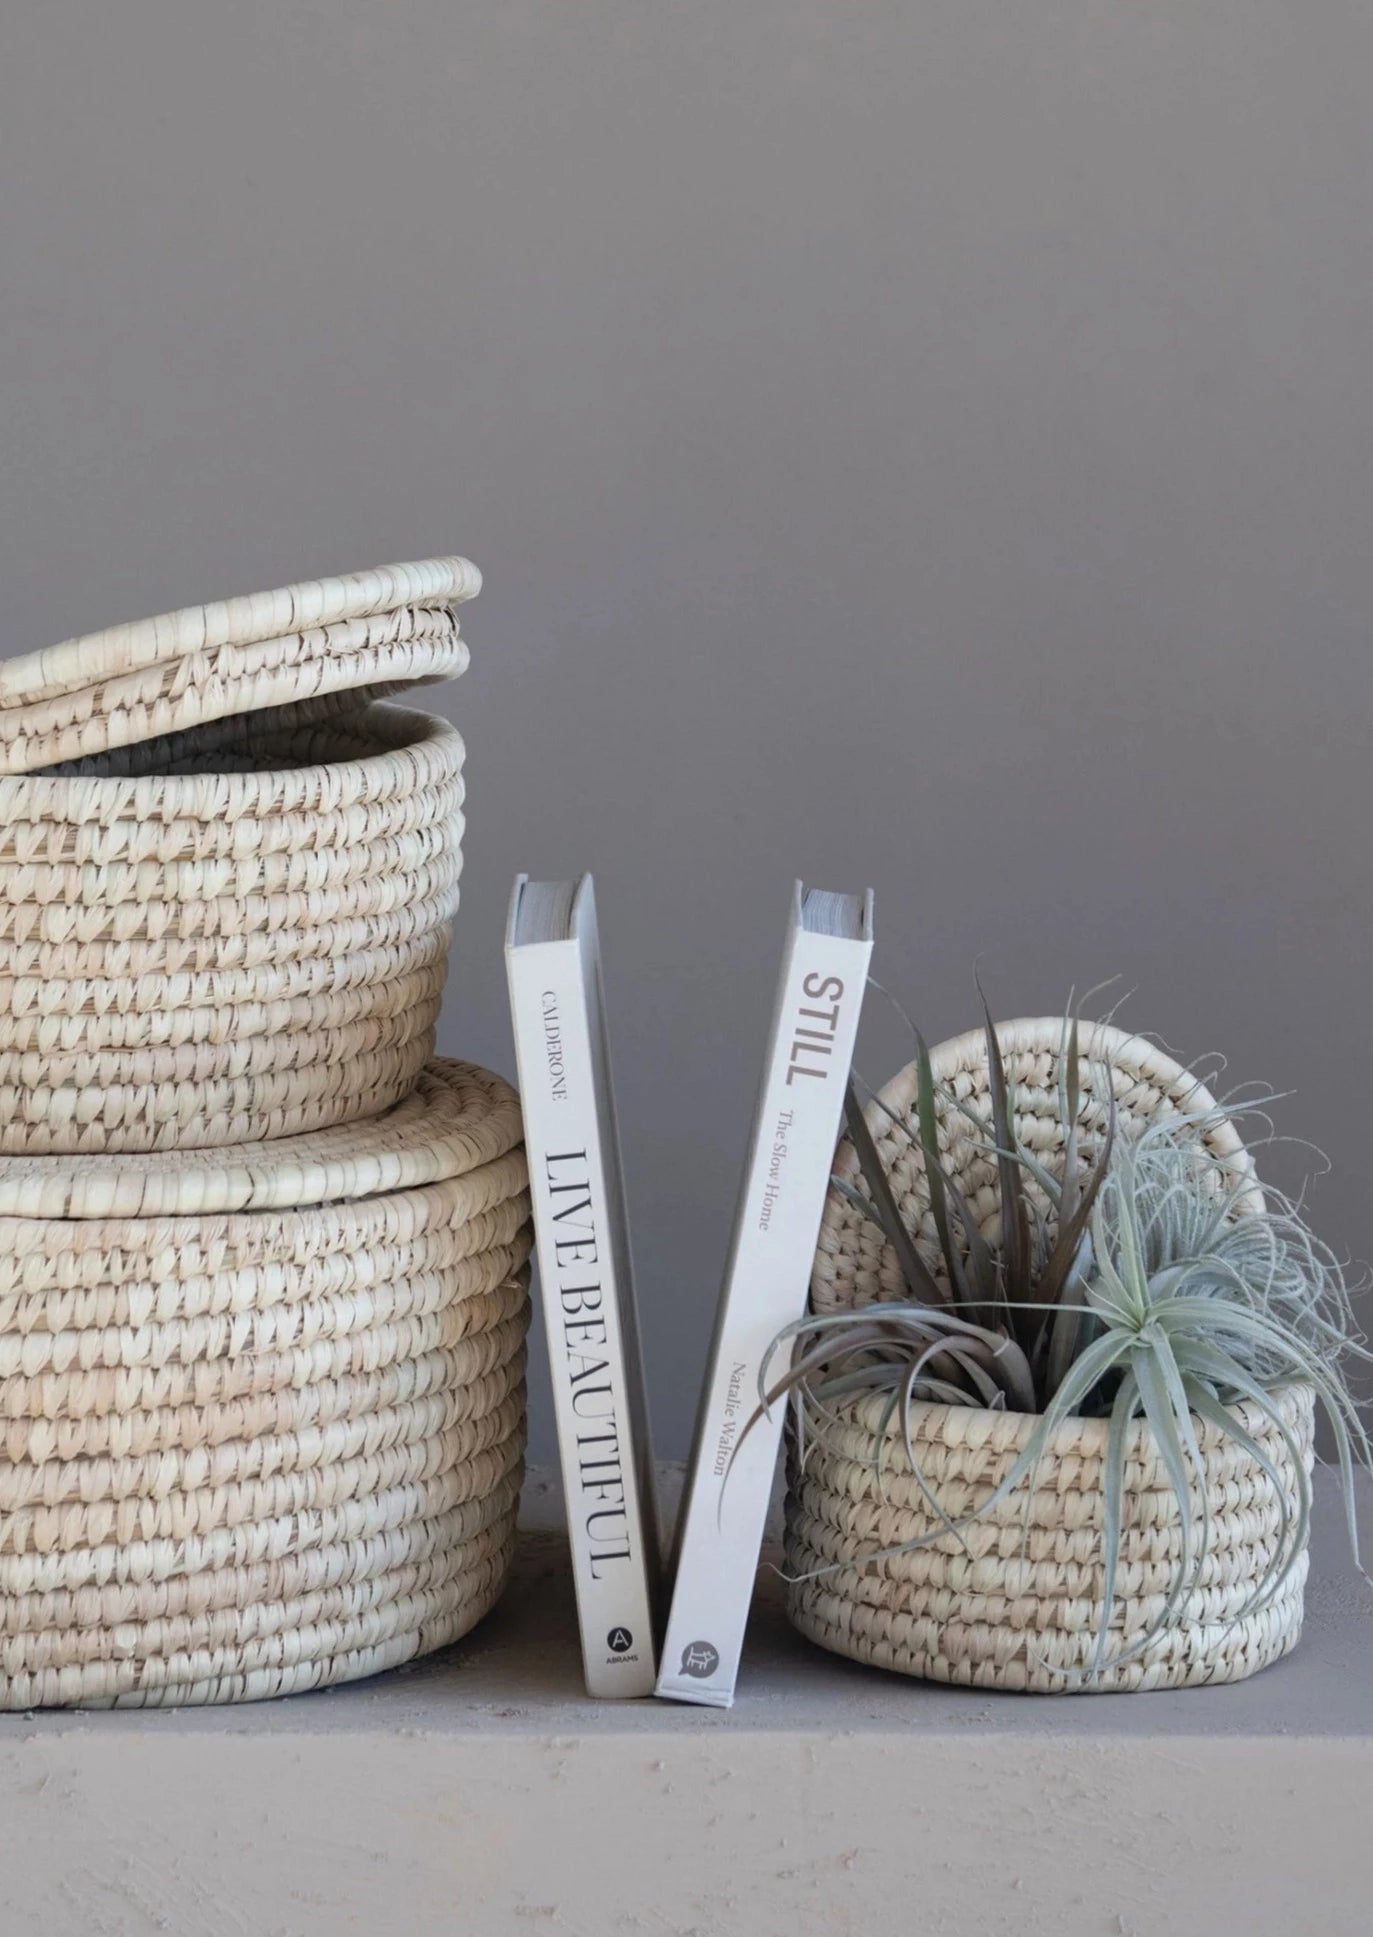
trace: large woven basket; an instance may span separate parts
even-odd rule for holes
[[[463,740],[446,721],[370,701],[403,685],[461,672],[467,657],[450,607],[480,582],[463,560],[441,560],[200,608],[81,640],[0,667],[0,1153],[145,1152],[286,1136],[374,1115],[406,1095],[432,1049],[461,867]]]
[[[0,1707],[185,1704],[258,1699],[367,1675],[460,1637],[497,1598],[511,1558],[523,1454],[529,1205],[517,1099],[502,1080],[460,1063],[430,1063],[413,1096],[371,1124],[183,1158],[0,1158]]]
[[[1181,1517],[1146,1423],[1133,1427],[1127,1464],[1124,1528],[1105,1670],[1089,1675],[1102,1614],[1105,1421],[1070,1418],[1054,1436],[1031,1491],[1023,1485],[957,1536],[945,1534],[920,1480],[952,1519],[961,1520],[988,1499],[1022,1450],[1036,1422],[1026,1415],[931,1404],[913,1405],[909,1422],[920,1478],[911,1467],[900,1422],[888,1423],[879,1475],[874,1459],[884,1404],[870,1395],[834,1404],[834,1425],[790,1465],[786,1533],[790,1618],[811,1640],[856,1660],[939,1681],[1033,1691],[1148,1689],[1241,1679],[1291,1650],[1300,1635],[1307,1558],[1301,1554],[1277,1597],[1247,1612],[1279,1534],[1284,1503],[1260,1463],[1198,1419],[1212,1534],[1207,1565],[1162,1637],[1131,1655],[1156,1620],[1175,1579],[1181,1553]],[[1102,1127],[1113,1091],[1122,1135],[1166,1111],[1206,1112],[1214,1100],[1198,1079],[1144,1040],[1102,1025],[1084,1035],[1080,1070],[1083,1123]],[[812,1284],[812,1306],[832,1312],[905,1296],[898,1264],[872,1225],[836,1189],[827,1201]],[[1018,1135],[1051,1169],[1063,1159],[1057,1076],[1064,1023],[1058,1018],[1002,1024],[997,1035],[1015,1096]],[[936,1252],[918,1138],[897,1126],[914,1124],[917,1073],[913,1065],[895,1077],[866,1115],[906,1221]],[[996,1201],[994,1166],[967,1120],[941,1102],[941,1141],[951,1173],[993,1238]],[[987,1117],[990,1101],[984,1037],[979,1030],[945,1044],[931,1054],[936,1083]],[[1260,1201],[1249,1155],[1228,1121],[1216,1119],[1209,1141],[1233,1179]],[[1299,1489],[1286,1444],[1257,1414],[1239,1410],[1278,1474],[1290,1509]],[[1310,1468],[1314,1395],[1303,1386],[1283,1394],[1283,1413]],[[857,1159],[846,1140],[835,1164],[840,1178],[856,1180]]]

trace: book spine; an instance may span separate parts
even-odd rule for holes
[[[760,1372],[777,1332],[803,1315],[867,975],[871,943],[809,933],[796,929],[788,952],[726,1276],[678,1543],[678,1563],[656,1692],[661,1697],[723,1707],[731,1706],[786,1408],[780,1403],[758,1417]],[[782,1348],[767,1362],[770,1381],[784,1373],[791,1353]]]
[[[648,1567],[635,1458],[606,1169],[597,1108],[587,991],[580,945],[568,941],[523,945],[506,952],[523,1110],[541,1288],[586,1683],[593,1697],[642,1697],[653,1690],[655,1656]]]

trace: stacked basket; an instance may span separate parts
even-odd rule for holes
[[[480,582],[466,562],[452,558],[231,601],[85,639],[0,667],[0,1445],[0,1705],[245,1700],[369,1673],[463,1634],[499,1594],[511,1552],[523,1449],[528,1204],[517,1099],[497,1077],[431,1056],[461,862],[462,740],[444,721],[377,702],[404,685],[460,672],[467,660],[451,608]]]
[[[480,584],[467,561],[451,558],[240,598],[72,641],[0,668],[0,1151],[46,1153],[151,1150],[252,1141],[357,1120],[406,1096],[432,1048],[461,863],[463,741],[444,720],[370,702],[409,683],[460,674],[468,660],[451,608]]]

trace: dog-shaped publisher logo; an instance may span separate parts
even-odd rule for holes
[[[697,1640],[683,1649],[679,1671],[684,1675],[699,1679],[708,1679],[719,1666],[720,1658],[718,1650],[709,1641]]]

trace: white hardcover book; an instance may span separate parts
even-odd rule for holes
[[[731,1706],[786,1409],[779,1403],[744,1431],[759,1402],[759,1369],[777,1332],[803,1315],[872,948],[872,897],[804,890],[797,882],[772,1029],[723,1287],[678,1536],[676,1571],[656,1693],[661,1697],[723,1707]],[[779,1350],[769,1374],[780,1378],[791,1354]]]
[[[566,883],[532,883],[523,874],[515,880],[507,930],[506,961],[520,1083],[540,1279],[586,1683],[590,1695],[609,1698],[648,1696],[654,1687],[660,1570],[658,1517],[605,1017],[592,877]]]

